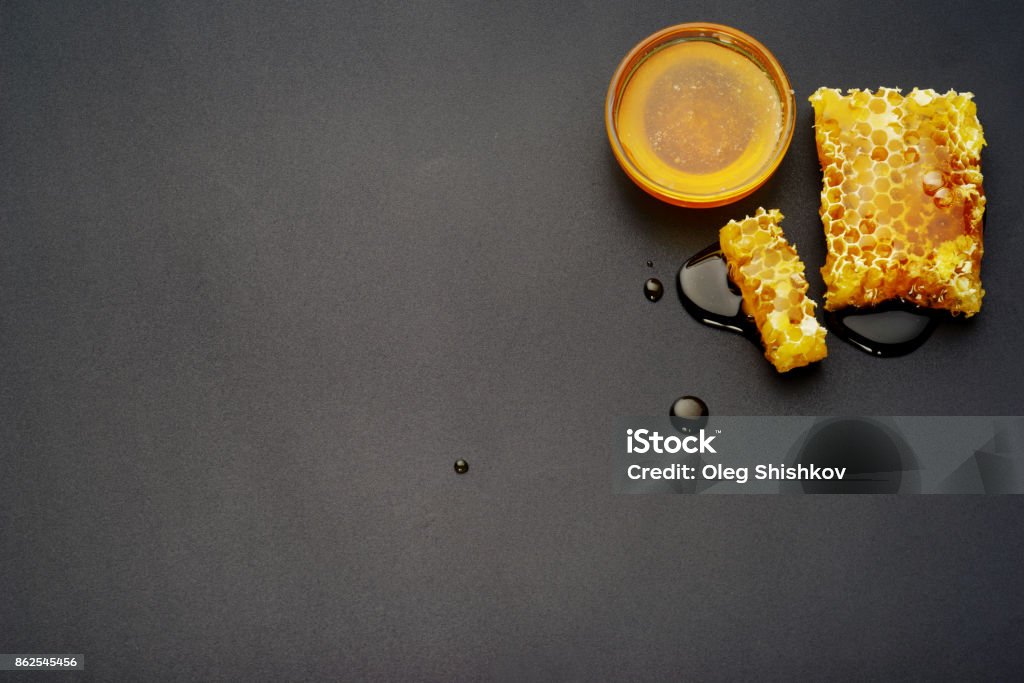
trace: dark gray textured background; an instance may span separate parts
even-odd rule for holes
[[[615,415],[662,414],[680,393],[698,394],[719,414],[1021,414],[1024,361],[1021,342],[1024,53],[1020,6],[932,1],[868,7],[840,3],[600,3],[506,7],[495,3],[0,3],[0,652],[84,652],[89,670],[74,680],[389,678],[459,680],[981,676],[1022,670],[1024,500],[1017,498],[613,497],[609,483],[608,433]],[[813,371],[780,378],[748,342],[695,324],[670,294],[655,306],[644,300],[640,285],[652,273],[669,283],[682,259],[713,240],[717,226],[760,205],[781,207],[819,293],[823,244],[816,212],[819,180],[807,97],[817,86],[872,87],[880,84],[972,90],[990,143],[982,158],[989,198],[982,315],[965,324],[945,326],[915,355],[882,362],[834,340],[828,360]],[[662,205],[634,188],[615,164],[605,138],[601,109],[609,77],[626,50],[656,28],[689,20],[719,21],[751,32],[778,56],[796,88],[800,114],[791,150],[772,182],[739,205],[700,213]],[[465,477],[451,471],[458,456],[472,464]]]

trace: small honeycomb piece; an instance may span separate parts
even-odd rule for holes
[[[829,252],[821,272],[827,288],[825,306],[829,311],[851,306],[871,306],[893,298],[970,317],[979,311],[984,293],[980,278],[985,200],[980,169],[980,151],[985,143],[972,94],[914,89],[904,97],[898,89],[881,88],[874,92],[850,89],[845,96],[835,89],[821,88],[810,97],[815,113],[816,140],[823,177],[820,211]]]
[[[731,221],[720,230],[720,246],[728,264],[730,277],[741,291],[744,311],[753,316],[763,342],[766,357],[780,373],[823,359],[827,354],[825,341],[826,331],[815,318],[815,303],[806,297],[808,284],[804,276],[804,267],[794,247],[787,242],[779,225],[784,216],[776,209],[767,211],[759,207],[754,216],[738,221]]]

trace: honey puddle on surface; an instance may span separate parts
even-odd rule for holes
[[[943,312],[922,308],[900,300],[893,300],[868,308],[850,307],[839,311],[825,312],[824,316],[827,327],[840,338],[869,354],[882,357],[902,356],[915,350],[926,341],[944,316]],[[753,319],[743,310],[742,299],[729,278],[725,258],[716,242],[689,259],[681,268],[677,276],[677,291],[684,307],[691,315],[704,324],[738,333],[760,344],[760,336]]]

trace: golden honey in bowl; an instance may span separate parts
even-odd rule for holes
[[[623,61],[611,84],[606,105],[606,122],[613,151],[627,174],[645,190],[666,201],[686,206],[717,206],[739,199],[761,186],[779,164],[792,136],[794,103],[788,80],[772,56],[757,42],[739,31],[709,24],[686,24],[660,31],[638,45]]]

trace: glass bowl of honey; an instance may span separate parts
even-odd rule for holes
[[[763,185],[781,163],[792,138],[795,121],[795,98],[788,79],[777,59],[759,42],[737,29],[710,23],[686,23],[666,28],[644,39],[627,54],[613,76],[606,99],[605,114],[607,132],[614,155],[628,176],[645,191],[666,202],[687,207],[719,207],[745,197]]]

